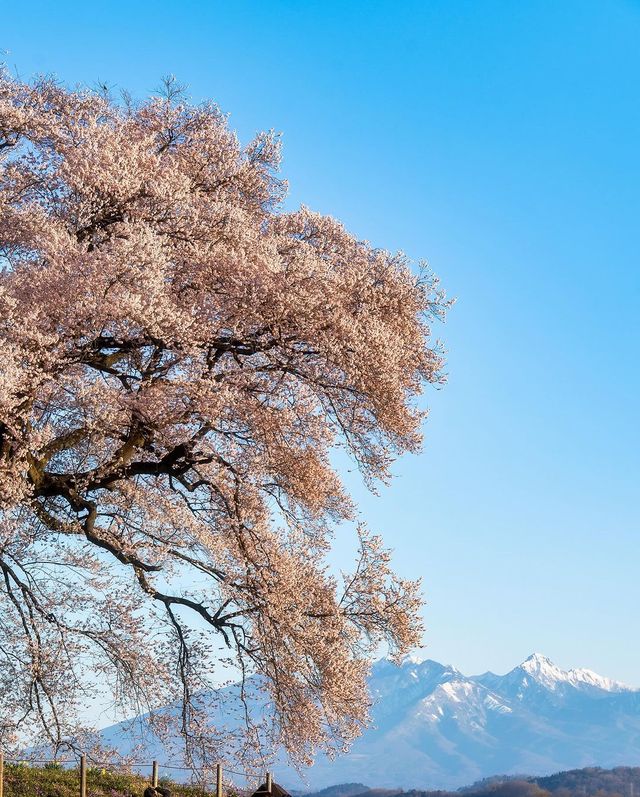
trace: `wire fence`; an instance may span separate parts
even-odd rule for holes
[[[246,782],[254,781],[259,784],[255,793],[269,797],[273,794],[273,781],[271,772],[261,773],[255,770],[240,772],[228,768],[219,763],[213,767],[207,768],[207,772],[200,772],[202,776],[198,781],[204,786],[207,773],[214,776],[211,780],[211,791],[218,797],[224,797],[225,791],[235,791],[238,786],[224,779],[227,774],[242,778]],[[78,768],[78,797],[87,797],[87,776],[89,771],[87,754],[80,754],[77,758],[57,759],[7,758],[0,750],[0,797],[5,797],[5,765],[27,765]],[[156,761],[124,761],[119,764],[113,761],[101,761],[90,759],[91,769],[100,767],[106,770],[120,772],[124,770],[129,774],[137,769],[151,767],[150,789],[158,789],[161,770],[181,771],[196,774],[198,769],[192,766],[184,766]],[[145,797],[154,797],[153,793],[145,792]],[[162,792],[156,792],[155,797],[163,797]]]

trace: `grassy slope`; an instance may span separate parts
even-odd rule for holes
[[[48,767],[40,768],[23,765],[5,764],[4,797],[79,797],[79,774],[77,769],[64,769],[60,767]],[[102,769],[89,769],[87,775],[87,797],[142,797],[145,788],[150,785],[149,780],[139,775],[114,773]],[[168,787],[174,797],[203,797],[203,787],[173,783],[161,778],[161,785]]]

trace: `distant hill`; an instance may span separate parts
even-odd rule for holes
[[[304,797],[355,797],[355,795],[360,795],[364,793],[369,793],[372,797],[371,792],[376,791],[360,783],[346,783],[337,785],[330,786],[319,791],[314,792],[310,795],[308,794]]]
[[[494,776],[454,791],[430,790],[411,790],[368,788],[358,784],[341,784],[308,794],[304,797],[523,797],[640,797],[640,767],[618,767],[608,770],[596,767],[565,771],[543,777],[511,776]]]
[[[582,795],[593,795],[600,792],[606,794],[619,794],[625,797],[640,797],[640,767],[619,767],[609,770],[596,767],[591,767],[563,772],[545,777],[536,778],[535,781],[540,787],[553,793],[565,790],[573,794]]]
[[[373,797],[373,793],[375,790],[368,787],[361,783],[346,783],[328,787],[310,794],[305,794],[305,797],[353,797],[367,793],[369,797]]]

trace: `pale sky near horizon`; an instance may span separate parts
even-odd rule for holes
[[[399,461],[394,482],[375,498],[347,474],[365,519],[394,547],[396,568],[407,577],[423,576],[427,600],[425,654],[469,673],[504,672],[538,650],[564,667],[583,666],[640,687],[640,647],[637,636],[640,585],[638,492],[640,427],[638,418],[640,135],[640,2],[445,0],[261,0],[111,3],[27,2],[3,7],[0,44],[5,62],[23,77],[53,72],[68,84],[105,82],[144,97],[169,72],[188,85],[194,101],[212,98],[231,114],[231,124],[246,142],[257,130],[274,128],[284,134],[283,174],[290,183],[289,207],[302,203],[340,218],[351,231],[375,244],[427,259],[456,303],[446,324],[434,330],[448,348],[448,386],[425,394],[430,409],[424,454]],[[339,537],[332,561],[346,569],[352,542],[345,534]]]

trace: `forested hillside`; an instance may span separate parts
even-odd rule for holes
[[[593,767],[560,772],[546,777],[528,777],[524,775],[515,777],[499,776],[488,778],[457,791],[384,789],[370,788],[354,783],[337,785],[306,796],[309,797],[401,797],[461,797],[551,797],[623,797],[640,797],[640,767],[619,767],[609,770]]]

